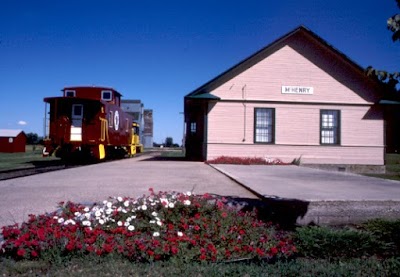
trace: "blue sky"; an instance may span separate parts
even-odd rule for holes
[[[1,94],[0,129],[21,129],[43,135],[44,97],[60,96],[62,87],[80,85],[111,86],[123,94],[124,99],[141,99],[146,109],[153,109],[154,123],[154,142],[163,142],[167,136],[173,137],[174,142],[181,143],[183,129],[183,99],[185,95],[288,32],[302,24],[309,28],[364,68],[370,65],[391,71],[399,71],[400,57],[400,44],[391,42],[391,33],[386,28],[386,19],[399,11],[394,0],[354,0],[350,1],[292,0],[268,1],[264,0],[230,1],[205,0],[199,1],[187,1],[83,0],[56,1],[52,0],[0,0],[0,86]]]

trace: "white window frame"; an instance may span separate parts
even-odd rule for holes
[[[113,94],[111,90],[102,90],[101,93],[101,99],[105,101],[112,101],[113,99]],[[110,94],[110,97],[108,98],[105,97],[105,94],[108,93]]]
[[[255,107],[254,110],[254,143],[259,144],[275,144],[275,108],[267,108]]]
[[[83,117],[83,105],[81,104],[73,104],[72,107],[72,119],[82,119]],[[75,107],[80,107],[81,113],[80,115],[75,114]]]

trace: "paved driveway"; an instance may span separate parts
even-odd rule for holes
[[[58,202],[69,200],[82,203],[101,201],[111,196],[126,196],[137,197],[147,193],[150,186],[156,191],[177,191],[181,192],[192,191],[197,194],[209,193],[256,198],[253,194],[214,169],[200,162],[165,161],[146,156],[135,158],[122,160],[86,166],[25,177],[0,181],[0,226],[9,225],[15,222],[20,223],[28,218],[28,214],[38,214],[55,211]]]
[[[400,201],[400,182],[370,177],[348,173],[328,171],[296,166],[263,166],[253,165],[249,166],[235,165],[212,165],[216,168],[261,194],[271,196],[276,196],[284,198],[294,198],[309,201],[385,201],[389,200]]]

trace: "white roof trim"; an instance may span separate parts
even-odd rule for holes
[[[22,132],[24,131],[20,130],[4,129],[0,129],[0,137],[16,137]]]

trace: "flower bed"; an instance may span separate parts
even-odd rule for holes
[[[201,196],[189,193],[162,192],[156,193],[150,188],[150,195],[135,199],[124,197],[111,198],[102,202],[87,206],[70,202],[60,204],[60,209],[54,213],[36,216],[31,214],[29,221],[20,226],[16,225],[2,227],[3,241],[0,246],[0,255],[21,259],[37,259],[41,257],[53,257],[67,255],[80,255],[93,254],[101,256],[114,254],[121,255],[135,261],[167,260],[174,257],[189,261],[225,261],[241,259],[267,259],[291,256],[296,250],[290,238],[283,233],[278,231],[270,224],[257,220],[256,211],[248,212],[240,212],[224,198],[206,194]]]
[[[225,156],[221,156],[214,159],[206,161],[206,163],[211,164],[227,164],[248,165],[286,165],[289,163],[285,163],[280,160],[280,159],[275,158],[271,158],[249,157],[239,157]]]

